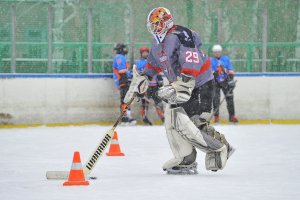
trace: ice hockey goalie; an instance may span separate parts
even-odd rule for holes
[[[149,14],[147,20],[147,26],[149,31],[154,37],[150,51],[147,60],[147,64],[142,74],[137,73],[134,66],[134,76],[128,92],[125,97],[125,102],[129,101],[132,96],[136,92],[141,94],[146,91],[147,86],[146,82],[159,72],[163,72],[170,84],[159,89],[158,96],[168,104],[165,113],[165,124],[166,134],[174,157],[168,161],[163,165],[163,170],[170,174],[193,174],[197,173],[197,167],[196,158],[198,149],[206,153],[205,161],[206,169],[214,171],[222,170],[225,166],[228,159],[235,150],[227,141],[224,135],[215,130],[205,119],[201,117],[202,113],[211,111],[212,106],[213,88],[213,76],[209,57],[201,51],[202,42],[198,34],[190,29],[174,24],[170,11],[162,6],[154,9]]]

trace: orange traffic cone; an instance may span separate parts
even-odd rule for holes
[[[105,154],[108,156],[125,156],[125,154],[121,152],[120,145],[119,145],[117,132],[115,131],[110,145],[109,152]]]
[[[67,181],[63,183],[63,186],[78,186],[82,185],[84,186],[89,185],[89,182],[85,180],[84,172],[83,171],[80,157],[80,153],[77,151],[78,152],[74,152],[73,160],[69,176]]]

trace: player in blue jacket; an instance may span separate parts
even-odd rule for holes
[[[141,101],[141,107],[140,112],[142,116],[143,122],[148,125],[152,125],[152,122],[148,119],[147,114],[148,112],[149,102],[152,98],[155,104],[156,111],[160,119],[164,122],[164,113],[162,99],[158,98],[156,94],[159,88],[159,87],[163,86],[163,81],[162,76],[159,74],[155,76],[150,80],[149,81],[149,86],[144,98]],[[140,51],[141,58],[135,63],[137,67],[138,72],[141,73],[144,69],[147,63],[147,59],[149,52],[149,48],[147,47],[142,47],[141,46]]]
[[[124,102],[124,98],[128,90],[130,84],[128,80],[129,65],[126,60],[126,57],[125,57],[128,52],[126,45],[122,44],[117,44],[115,48],[113,49],[117,52],[113,60],[113,64],[112,69],[113,67],[113,77],[115,84],[117,88],[120,92],[120,103],[121,101],[120,109],[122,110],[126,108],[126,104]],[[127,109],[127,114],[123,117],[122,122],[125,124],[129,123],[130,124],[135,124],[136,120],[131,117],[131,113],[130,109]]]
[[[218,44],[213,46],[212,50],[214,55],[211,60],[213,73],[214,73],[215,83],[214,91],[213,107],[215,114],[214,119],[215,123],[219,123],[219,117],[220,95],[221,88],[223,92],[226,97],[227,107],[229,115],[229,121],[237,124],[238,120],[235,115],[234,101],[233,96],[233,88],[235,87],[234,76],[234,69],[232,65],[231,64],[230,59],[227,55],[222,55],[222,49],[221,45],[218,45]]]

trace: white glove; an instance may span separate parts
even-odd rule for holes
[[[125,103],[128,103],[132,97],[133,97],[134,93],[142,94],[146,92],[148,88],[149,83],[146,77],[139,74],[137,70],[137,67],[134,63],[133,68],[133,77],[128,91],[127,92],[125,97],[124,100]]]
[[[177,80],[170,85],[161,87],[158,92],[158,96],[168,103],[171,104],[178,104],[183,103],[189,100],[191,96],[193,90],[195,86],[195,80],[191,77],[188,76],[184,74],[181,74],[181,77],[178,77]]]

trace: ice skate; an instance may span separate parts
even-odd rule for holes
[[[219,123],[219,116],[214,116],[214,122],[215,124]]]
[[[125,126],[131,126],[136,124],[136,120],[133,118],[123,117],[120,125]]]
[[[197,167],[197,162],[195,162],[189,165],[179,165],[171,168],[165,169],[163,170],[167,171],[167,174],[178,175],[187,175],[198,174]]]
[[[234,115],[230,117],[229,120],[230,123],[238,123],[238,118],[237,120],[236,115],[235,117]]]
[[[152,126],[152,122],[145,116],[144,118],[143,116],[143,121],[145,124],[146,125]]]
[[[128,125],[133,126],[131,125],[136,125],[137,122],[136,119],[132,118],[129,118],[128,123]]]

